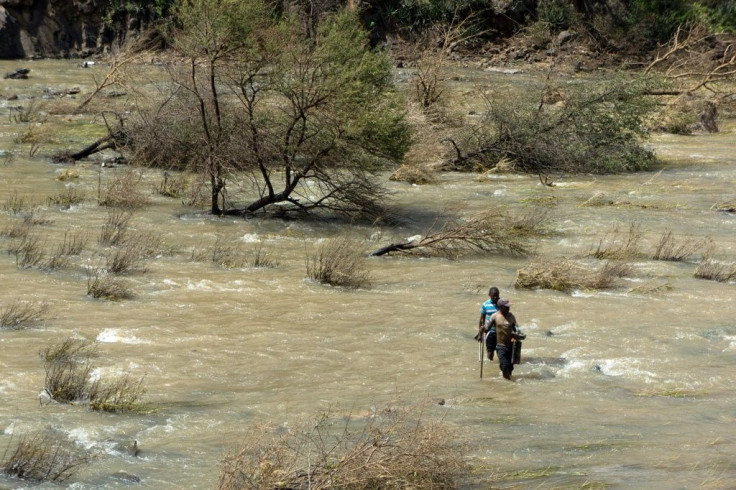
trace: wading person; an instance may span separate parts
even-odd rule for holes
[[[505,379],[510,379],[513,368],[513,342],[515,341],[517,329],[515,316],[510,312],[510,302],[506,299],[499,299],[497,302],[498,311],[492,314],[489,321],[489,330],[495,328],[496,336],[496,351],[498,355],[501,371]]]
[[[496,345],[496,330],[490,330],[489,324],[491,316],[498,310],[497,305],[496,305],[500,297],[499,289],[495,287],[491,287],[489,290],[489,299],[482,304],[479,322],[479,331],[476,337],[476,340],[483,341],[483,335],[487,332],[485,339],[486,343],[486,349],[489,360],[493,360],[493,357]]]

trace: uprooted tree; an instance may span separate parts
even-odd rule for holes
[[[352,215],[375,212],[383,194],[373,175],[386,164],[401,159],[409,145],[409,130],[391,80],[391,66],[385,54],[369,49],[366,34],[354,13],[344,10],[323,17],[315,28],[305,29],[300,16],[286,11],[274,12],[263,1],[200,0],[181,3],[176,12],[179,26],[172,34],[172,45],[187,62],[170,67],[172,90],[160,103],[128,123],[133,163],[193,171],[202,178],[201,188],[209,191],[212,214],[247,215],[277,204],[280,209],[307,211],[319,208]],[[230,189],[244,191],[238,200],[231,199]]]

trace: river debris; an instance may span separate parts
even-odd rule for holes
[[[438,219],[422,234],[413,236],[402,242],[389,244],[371,253],[370,256],[380,256],[395,253],[412,253],[427,256],[442,256],[454,258],[461,254],[474,251],[487,253],[494,252],[502,252],[514,255],[522,255],[527,253],[531,246],[531,239],[545,233],[544,225],[549,209],[535,208],[533,210],[515,215],[487,211],[466,219],[454,218]]]
[[[631,269],[629,263],[618,261],[606,261],[598,267],[581,263],[565,258],[556,258],[552,259],[538,258],[526,266],[518,270],[514,287],[521,289],[548,289],[566,292],[571,292],[575,290],[601,290],[615,288],[618,284],[618,279],[628,274]]]

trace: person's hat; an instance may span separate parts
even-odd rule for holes
[[[509,307],[511,306],[511,302],[507,299],[499,299],[497,303],[497,306],[502,307],[500,306]]]

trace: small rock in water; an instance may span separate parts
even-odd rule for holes
[[[550,330],[549,330],[545,332],[545,334],[548,338],[549,337],[556,335]]]
[[[25,68],[20,68],[10,72],[6,73],[4,77],[6,79],[29,79],[28,74],[30,70]]]
[[[113,474],[113,477],[123,482],[128,483],[141,483],[141,478],[135,475],[122,471]]]
[[[139,449],[137,440],[130,441],[124,441],[119,443],[115,445],[116,450],[122,452],[127,453],[135,457],[137,457],[140,451]]]

